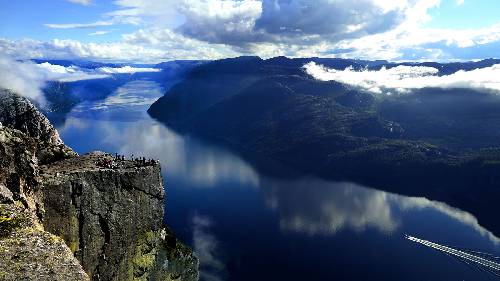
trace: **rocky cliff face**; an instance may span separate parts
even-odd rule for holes
[[[44,230],[40,220],[43,207],[41,200],[37,195],[39,191],[38,174],[37,144],[36,140],[18,130],[4,126],[0,126],[0,261],[0,280],[90,280],[78,261],[62,239]]]
[[[96,152],[41,167],[40,172],[42,180],[45,212],[44,217],[45,230],[63,237],[89,274],[98,280],[130,280],[138,278],[149,280],[151,276],[161,276],[153,280],[173,280],[177,277],[184,276],[184,280],[196,280],[196,271],[192,270],[196,265],[196,258],[184,247],[174,239],[171,246],[166,240],[167,232],[162,223],[163,217],[164,191],[159,162],[150,162],[121,160],[104,153]],[[171,261],[165,257],[172,250],[178,251],[179,256]],[[143,249],[149,243],[148,249]],[[183,264],[187,266],[175,266]]]
[[[44,231],[37,218],[32,212],[16,204],[2,203],[0,206],[0,261],[0,280],[58,280],[62,281],[71,280],[89,280],[88,276],[78,261],[67,246],[64,240],[46,231]]]
[[[44,163],[48,163],[60,159],[77,156],[71,149],[64,145],[63,141],[61,140],[57,131],[42,113],[41,114],[30,101],[13,93],[8,90],[0,89],[0,122],[6,126],[21,131],[36,141],[36,156],[39,162]]]
[[[97,152],[79,156],[63,144],[57,132],[43,115],[28,101],[8,91],[0,91],[0,205],[0,265],[0,279],[59,280],[198,280],[198,261],[191,250],[178,241],[163,223],[164,192],[159,163],[154,161],[132,161],[119,159],[105,153]]]

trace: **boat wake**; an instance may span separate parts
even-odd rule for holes
[[[409,235],[405,235],[405,238],[409,240],[442,252],[449,255],[470,266],[474,268],[491,274],[499,278],[500,278],[500,258],[490,254],[463,248],[454,247],[443,245],[422,239],[417,238]]]

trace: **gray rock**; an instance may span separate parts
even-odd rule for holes
[[[0,203],[14,203],[13,194],[10,190],[1,183],[0,184]]]
[[[0,184],[8,189],[14,200],[22,200],[25,205],[28,204],[26,194],[31,194],[37,185],[38,167],[38,160],[36,157],[36,142],[19,131],[14,129],[4,127],[0,129]]]
[[[88,276],[62,239],[43,230],[37,219],[32,213],[21,207],[14,204],[0,204],[0,261],[0,280],[37,280],[80,281],[89,280]]]
[[[147,162],[119,160],[106,153],[98,152],[78,156],[61,141],[57,132],[48,121],[29,101],[8,91],[0,90],[0,120],[4,126],[0,127],[0,261],[0,280],[90,280],[156,280],[198,280],[198,260],[191,249],[179,242],[163,223],[164,192],[159,163],[155,161]]]
[[[182,276],[184,280],[196,280],[196,278],[188,278],[188,273],[197,267],[197,260],[190,251],[177,249],[182,246],[179,242],[168,248],[159,235],[164,231],[163,224],[164,187],[158,162],[144,163],[137,161],[120,160],[101,152],[95,152],[78,157],[61,161],[41,167],[45,213],[43,219],[45,229],[63,238],[92,278],[102,280],[130,280],[146,275],[162,275],[164,281],[172,272],[165,270],[160,274],[161,268],[154,265],[164,263],[163,256],[175,251],[183,252],[190,264],[186,264],[185,272],[176,272],[177,276]],[[171,256],[174,260],[181,257]]]
[[[42,115],[29,100],[11,91],[3,89],[0,89],[0,122],[5,126],[19,130],[24,133],[33,138],[43,142],[47,142],[58,145],[59,144],[63,144],[63,142],[60,138],[58,133],[52,125],[43,114]]]
[[[3,126],[18,130],[37,141],[37,157],[40,162],[45,163],[49,163],[64,158],[76,156],[76,153],[64,144],[57,131],[43,114],[39,112],[33,104],[27,99],[8,90],[0,89],[0,122]]]

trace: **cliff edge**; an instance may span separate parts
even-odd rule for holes
[[[7,90],[0,90],[0,260],[0,280],[198,280],[198,260],[190,249],[178,241],[163,223],[164,191],[159,162],[155,161],[133,161],[115,157],[99,151],[79,156],[63,143],[54,127],[29,101]]]

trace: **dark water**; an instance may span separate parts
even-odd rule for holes
[[[97,150],[128,155],[133,154],[161,159],[166,188],[166,221],[181,239],[193,247],[201,260],[202,280],[498,280],[495,275],[473,261],[468,263],[448,253],[406,239],[405,234],[445,245],[485,252],[500,256],[500,240],[488,230],[479,225],[476,218],[470,214],[443,203],[420,198],[397,195],[345,182],[333,182],[309,176],[299,176],[274,178],[260,174],[249,162],[222,148],[210,145],[192,137],[180,135],[148,117],[145,110],[162,92],[157,83],[149,81],[135,81],[125,85],[105,101],[81,104],[71,112],[65,124],[58,128],[64,141],[80,153]]]

